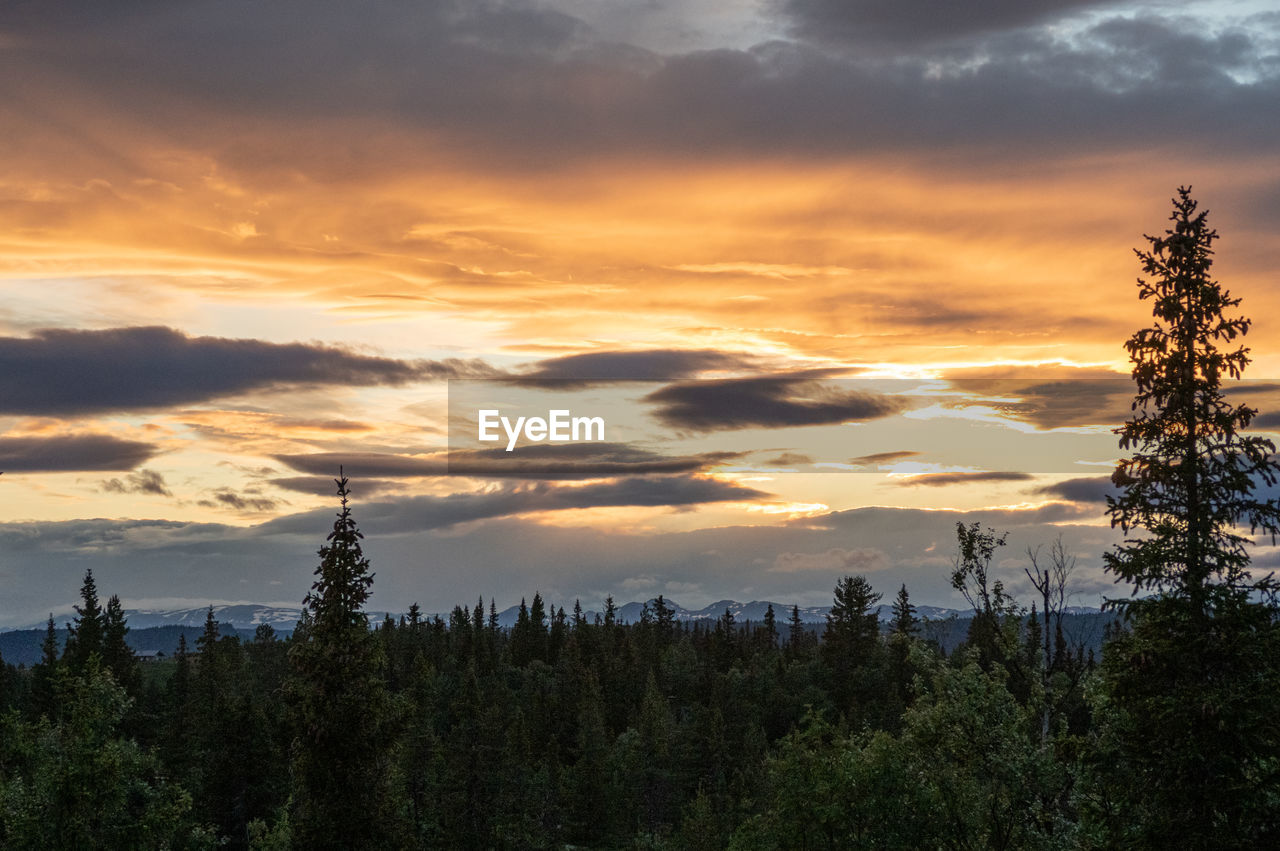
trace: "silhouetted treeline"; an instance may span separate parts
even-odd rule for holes
[[[1103,847],[1115,844],[1135,819],[1160,817],[1125,809],[1132,779],[1117,784],[1110,763],[1131,720],[1113,709],[1108,678],[1096,674],[1093,652],[1067,638],[1061,610],[1025,612],[985,572],[1000,541],[992,531],[960,526],[954,585],[975,603],[964,643],[949,653],[924,636],[905,586],[897,592],[887,633],[875,615],[881,596],[862,575],[841,578],[822,634],[801,622],[799,612],[768,612],[762,623],[737,623],[729,610],[714,624],[680,622],[661,596],[645,607],[639,623],[621,623],[611,598],[600,616],[549,605],[535,592],[510,629],[500,628],[494,602],[455,607],[448,619],[422,616],[416,603],[406,616],[370,625],[363,610],[373,581],[341,479],[342,506],[295,633],[283,639],[265,624],[249,638],[221,630],[210,609],[203,632],[190,644],[181,630],[173,658],[141,665],[128,645],[128,626],[116,596],[102,606],[90,571],[65,640],[50,618],[38,664],[0,667],[0,839],[6,847],[101,847],[738,848]],[[1276,805],[1242,791],[1244,835],[1270,839],[1253,810],[1270,817]],[[1255,662],[1276,645],[1273,611],[1251,623],[1260,643],[1233,652]]]
[[[533,596],[509,631],[499,628],[493,603],[455,608],[448,619],[410,614],[366,627],[357,616],[346,622],[360,631],[331,646],[319,641],[315,616],[307,615],[296,636],[283,640],[265,625],[250,639],[221,632],[211,613],[203,634],[166,661],[141,665],[128,650],[116,598],[102,608],[90,573],[68,641],[50,628],[43,661],[29,668],[3,667],[0,838],[9,847],[316,847],[326,835],[300,842],[299,787],[332,772],[338,797],[350,793],[353,767],[328,765],[326,754],[348,723],[359,727],[348,761],[369,761],[374,798],[361,805],[377,814],[356,843],[333,835],[333,847],[382,843],[425,848],[563,847],[778,848],[894,847],[1103,847],[1113,844],[1116,818],[1126,821],[1125,789],[1109,781],[1105,758],[1116,728],[1090,653],[1066,640],[1057,619],[1015,609],[980,612],[968,624],[969,642],[949,654],[923,639],[904,587],[887,635],[873,617],[879,596],[862,576],[840,582],[829,622],[819,637],[785,611],[754,624],[736,624],[728,611],[716,624],[681,624],[659,596],[636,624],[619,623],[612,603],[591,620]],[[336,665],[359,692],[330,713],[344,683],[306,680],[303,664]],[[311,780],[299,768],[300,740],[312,734]],[[302,640],[327,662],[299,660]]]

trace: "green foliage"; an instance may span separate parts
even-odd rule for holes
[[[11,713],[1,721],[0,764],[5,768],[0,787],[0,841],[8,848],[164,848],[213,847],[211,834],[192,825],[190,818],[191,800],[188,793],[167,781],[158,759],[118,733],[120,722],[131,700],[92,656],[77,676],[63,670],[58,679],[59,702],[63,710],[55,722],[47,718],[26,724]]]
[[[944,665],[917,644],[912,660],[924,673],[915,705],[904,714],[902,733],[867,732],[844,736],[819,718],[811,715],[802,730],[789,736],[769,762],[766,807],[734,833],[731,849],[943,848],[1077,848],[1068,797],[1072,779],[1071,767],[1056,757],[1054,750],[1035,746],[1030,737],[1032,709],[1018,703],[1005,686],[1001,671],[986,672],[971,659],[957,667]]]
[[[42,657],[40,662],[33,666],[31,684],[30,713],[34,718],[45,717],[54,718],[57,713],[56,685],[60,662],[59,647],[53,618],[51,614],[47,622],[46,633],[42,645]]]
[[[1092,745],[1087,754],[1091,770],[1088,800],[1091,825],[1103,835],[1141,847],[1176,847],[1190,849],[1274,847],[1280,842],[1280,723],[1275,716],[1275,696],[1280,693],[1280,628],[1268,608],[1245,602],[1220,605],[1208,621],[1190,614],[1181,600],[1171,598],[1150,602],[1130,631],[1121,634],[1108,644],[1102,660],[1102,678],[1090,693],[1095,720]]]

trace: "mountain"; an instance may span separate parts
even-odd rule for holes
[[[173,653],[180,634],[186,635],[188,646],[194,649],[196,640],[202,633],[208,607],[189,607],[171,610],[145,609],[126,610],[130,631],[126,640],[136,651]],[[244,642],[252,639],[258,624],[269,623],[282,638],[292,632],[300,612],[300,607],[245,604],[226,604],[213,606],[222,635],[238,634]],[[971,611],[919,605],[916,615],[922,619],[920,635],[949,651],[966,638]],[[1091,607],[1067,607],[1063,631],[1069,642],[1100,653],[1106,626],[1118,619],[1118,614]],[[738,624],[762,622],[769,601],[737,602],[725,599],[699,609],[687,609],[664,599],[679,621],[710,624],[729,610]],[[39,660],[45,632],[44,623],[23,629],[0,631],[0,657],[10,664],[32,664]],[[801,619],[812,631],[824,624],[828,607],[799,607]],[[633,623],[640,621],[644,603],[631,602],[619,607],[618,621]],[[499,612],[499,624],[506,629],[516,624],[518,605]],[[784,629],[792,611],[786,604],[772,603],[780,629]],[[876,613],[883,624],[891,619],[891,606],[881,605]],[[67,633],[65,619],[56,630],[60,647],[66,641]],[[385,613],[372,611],[369,618],[374,625],[381,621]],[[584,612],[588,620],[594,620],[596,612]]]
[[[301,606],[278,606],[255,604],[216,604],[212,606],[215,619],[220,623],[243,629],[252,629],[264,622],[278,629],[292,630],[301,613]],[[130,629],[137,629],[164,626],[182,626],[203,627],[210,606],[169,610],[151,609],[126,609],[125,613]]]
[[[717,621],[728,609],[737,623],[763,621],[767,607],[772,604],[778,624],[787,623],[792,613],[792,604],[764,601],[739,602],[731,600],[721,600],[698,609],[688,609],[665,597],[664,603],[673,610],[675,619],[692,623]],[[266,623],[283,632],[292,631],[301,613],[301,606],[238,603],[212,605],[215,619],[223,625],[250,632],[260,624]],[[209,606],[171,609],[125,609],[129,627],[134,630],[165,626],[203,628]],[[917,616],[923,620],[940,621],[953,617],[962,620],[972,617],[972,611],[920,605],[916,607]],[[620,622],[635,623],[640,621],[645,603],[632,601],[619,606],[617,617]],[[825,606],[798,607],[801,621],[807,624],[824,624],[829,607]],[[516,622],[520,606],[511,606],[498,613],[499,625],[510,629]],[[1094,607],[1073,606],[1065,608],[1066,614],[1097,614],[1100,610]],[[892,617],[891,606],[882,604],[877,609],[878,620],[888,622]],[[387,614],[380,610],[370,610],[370,622],[378,623]],[[44,629],[42,622],[25,625],[18,629]],[[598,613],[592,609],[583,613],[588,620],[593,620]],[[69,617],[56,619],[59,626],[64,626]],[[449,612],[439,612],[439,616],[447,621]],[[425,613],[423,617],[432,618],[436,613]],[[571,609],[571,604],[565,606],[567,612]],[[652,607],[654,599],[646,602]],[[392,613],[397,619],[401,613]]]

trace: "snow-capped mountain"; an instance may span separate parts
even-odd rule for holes
[[[714,623],[728,610],[736,623],[763,622],[768,606],[773,605],[775,617],[780,625],[788,622],[792,614],[792,604],[764,601],[739,602],[731,600],[721,600],[698,609],[688,609],[665,597],[663,602],[673,611],[676,621]],[[212,605],[215,619],[225,626],[251,630],[264,622],[285,633],[293,629],[301,613],[301,607],[275,604],[223,603]],[[130,629],[142,629],[165,626],[203,627],[210,606],[197,606],[168,609],[157,607],[125,609]],[[972,611],[922,605],[916,607],[917,617],[923,620],[944,620],[951,617],[963,619],[972,616]],[[641,620],[645,602],[629,602],[618,606],[617,618],[620,622],[635,623]],[[829,606],[800,606],[798,610],[801,621],[807,624],[824,624]],[[508,629],[517,622],[519,605],[506,608],[498,613],[499,625]],[[1066,607],[1066,614],[1096,614],[1100,609],[1084,606]],[[888,622],[892,617],[892,606],[883,603],[877,610],[879,621]],[[573,602],[550,601],[546,612],[550,617],[552,604],[570,611]],[[388,613],[370,609],[370,621],[376,624]],[[71,620],[71,616],[54,617],[60,628]],[[19,629],[43,629],[42,621]],[[587,620],[595,620],[596,610],[584,611]],[[436,613],[424,612],[423,618],[431,619]],[[448,611],[438,613],[443,619],[448,620]],[[398,619],[401,613],[391,612],[391,617]],[[651,610],[655,601],[649,599]]]
[[[213,604],[214,619],[221,623],[251,629],[265,622],[278,629],[292,630],[301,613],[301,606],[280,606],[256,604]],[[136,629],[160,626],[182,626],[203,627],[210,606],[169,610],[153,609],[125,609],[129,628]]]

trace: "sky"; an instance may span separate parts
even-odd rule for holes
[[[1107,466],[1120,456],[1110,430],[1127,414],[1125,340],[1151,318],[1137,297],[1135,248],[1164,228],[1175,188],[1189,183],[1221,234],[1214,271],[1253,319],[1251,378],[1280,377],[1280,156],[1280,14],[1270,2],[1092,2],[1088,0],[458,0],[454,2],[169,0],[29,0],[0,7],[0,506],[0,626],[27,625],[68,610],[89,567],[103,590],[136,607],[301,601],[335,510],[333,477],[344,464],[375,575],[373,609],[444,611],[482,595],[502,608],[536,592],[565,607],[665,595],[689,607],[727,598],[822,604],[841,575],[863,572],[888,600],[904,582],[917,603],[960,605],[948,582],[958,521],[1009,531],[995,571],[1028,604],[1027,551],[1061,538],[1077,560],[1077,604],[1128,593],[1100,568],[1116,537],[1105,515]],[[456,433],[479,398],[514,407],[553,398],[612,411],[606,443],[532,456],[533,468],[496,470]]]

